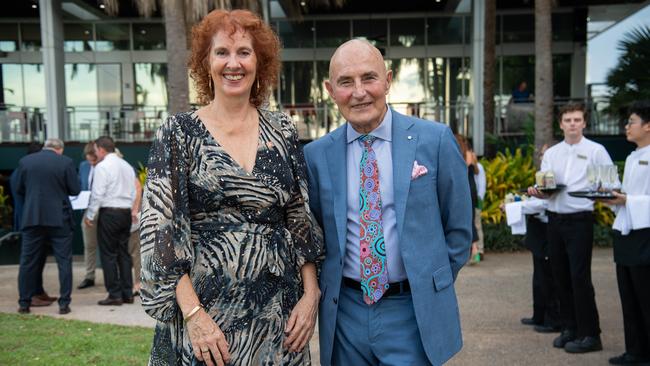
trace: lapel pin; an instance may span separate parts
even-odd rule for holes
[[[412,138],[412,136],[410,135],[406,137],[408,138],[406,139],[411,140]]]

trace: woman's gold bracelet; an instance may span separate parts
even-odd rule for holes
[[[201,305],[197,305],[185,316],[184,316],[183,320],[186,322],[200,310],[202,309],[202,307]]]

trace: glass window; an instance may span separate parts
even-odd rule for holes
[[[313,62],[309,61],[299,61],[297,62],[284,62],[282,71],[280,89],[281,87],[281,102],[283,106],[294,106],[302,104],[310,104],[313,102],[312,97],[312,87],[311,82],[313,78]]]
[[[503,43],[534,42],[534,16],[531,14],[516,14],[514,15],[505,15],[502,17],[503,25]]]
[[[96,46],[96,51],[130,50],[130,30],[129,24],[96,24],[96,31],[97,37]]]
[[[26,51],[36,51],[40,50],[41,46],[41,32],[39,24],[20,24],[21,35],[22,41],[21,50]]]
[[[306,21],[302,22],[296,21],[279,21],[279,30],[278,34],[283,44],[283,48],[312,48],[314,44],[313,39],[313,33],[314,25],[312,21]]]
[[[167,90],[166,86],[167,78],[167,65],[164,63],[134,63],[136,90],[136,102],[138,105],[151,106],[167,106]]]
[[[346,20],[335,20],[331,21],[316,21],[316,47],[338,47],[344,42],[350,39],[350,23]]]
[[[66,102],[68,106],[97,106],[97,82],[96,65],[92,64],[65,64],[66,96]]]
[[[552,16],[552,33],[553,41],[573,41],[574,30],[573,17],[573,13],[553,13]]]
[[[569,98],[571,95],[571,54],[561,54],[557,55],[553,55],[553,81],[554,97]]]
[[[13,52],[18,50],[18,24],[0,24],[0,51],[5,52]]]
[[[424,45],[425,24],[424,19],[419,18],[411,18],[407,19],[390,19],[391,45],[394,46],[400,46],[407,47]]]
[[[502,87],[501,94],[505,96],[511,96],[513,92],[522,82],[526,82],[527,86],[527,90],[533,93],[535,85],[535,56],[531,55],[527,55],[523,56],[502,56],[502,65],[503,75],[497,75],[497,81],[501,78]]]
[[[6,105],[20,106],[24,106],[24,97],[22,81],[22,70],[20,64],[0,64],[0,68],[2,73],[2,77],[0,80],[3,96],[3,100]]]
[[[25,99],[24,105],[30,107],[46,108],[45,82],[45,78],[42,64],[22,64]]]
[[[462,17],[457,16],[455,17],[436,17],[427,19],[428,44],[432,45],[441,44],[463,44],[463,21]]]
[[[118,106],[122,104],[121,71],[121,64],[96,64],[95,66],[97,70],[97,90],[98,106]]]
[[[134,50],[164,50],[166,45],[166,38],[165,29],[162,24],[133,24]]]
[[[73,52],[92,51],[94,47],[93,40],[93,29],[92,24],[64,24],[64,52]]]
[[[364,38],[377,47],[383,47],[387,46],[387,19],[371,19],[369,20],[353,20],[353,38]]]

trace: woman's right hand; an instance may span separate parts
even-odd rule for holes
[[[223,366],[230,361],[231,357],[228,348],[229,346],[222,331],[219,327],[205,310],[201,309],[187,321],[186,325],[190,341],[192,345],[194,353],[197,359],[204,362],[208,366]]]

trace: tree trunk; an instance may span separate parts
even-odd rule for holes
[[[188,48],[187,45],[187,32],[183,0],[162,0],[166,35],[166,41],[168,77],[167,93],[168,95],[168,110],[170,114],[176,113],[189,110],[189,83],[187,67]]]
[[[483,82],[484,92],[483,104],[485,137],[495,134],[495,105],[494,101],[495,83],[496,55],[495,51],[496,35],[496,0],[485,0],[485,19],[484,62],[484,78]],[[495,146],[488,143],[489,139],[484,137],[484,152],[485,156],[490,157],[495,156]]]
[[[543,144],[552,144],[553,136],[553,83],[552,60],[552,33],[551,20],[553,0],[535,0],[535,52],[536,56],[535,69],[535,151],[541,151]],[[541,155],[536,154],[536,165],[539,166],[540,162],[539,160]]]

